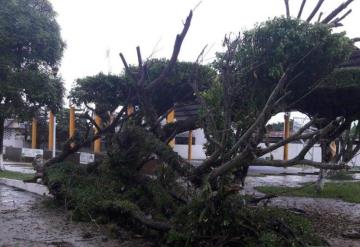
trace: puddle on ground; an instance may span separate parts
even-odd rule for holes
[[[249,169],[248,174],[257,176],[255,175],[268,174],[281,174],[285,173],[287,174],[292,173],[290,174],[305,173],[314,173],[319,171],[319,169],[307,166],[301,166],[284,168],[280,167],[258,166],[250,166]]]
[[[269,175],[264,177],[248,176],[246,179],[246,183],[245,181],[246,186],[250,187],[267,186],[274,186],[293,187],[297,187],[301,186],[305,183],[312,182],[316,181],[318,176],[316,175],[300,175],[302,176],[296,175],[287,175],[283,176],[275,175]]]

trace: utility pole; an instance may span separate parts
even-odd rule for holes
[[[168,114],[166,118],[166,122],[169,123],[173,123],[175,120],[175,111],[173,108]],[[175,139],[173,139],[169,142],[169,147],[170,145],[173,149],[175,145]]]
[[[36,149],[37,147],[37,119],[34,117],[32,120],[32,135],[31,139],[32,143],[31,145],[32,149]]]
[[[290,114],[289,112],[285,112],[284,117],[284,140],[288,138],[289,138],[290,134]],[[289,146],[290,145],[286,144],[284,146],[283,160],[288,160],[288,156]]]

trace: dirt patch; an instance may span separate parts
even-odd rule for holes
[[[349,203],[339,200],[331,199],[311,198],[289,197],[277,197],[279,198],[272,199],[270,205],[291,209],[292,208],[300,209],[305,212],[305,215],[311,219],[318,234],[328,240],[330,246],[353,247],[360,246],[360,238],[356,237],[360,231],[360,204]]]

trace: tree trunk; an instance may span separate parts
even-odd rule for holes
[[[4,125],[5,119],[0,117],[0,171],[6,170],[5,169],[3,161],[3,145],[4,129]]]

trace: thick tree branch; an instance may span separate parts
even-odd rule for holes
[[[324,1],[325,0],[318,0],[318,3],[317,4],[309,16],[306,20],[308,22],[310,22],[312,19],[316,14],[322,5]]]
[[[139,81],[138,80],[135,74],[131,71],[127,62],[123,54],[121,52],[119,55],[121,59],[124,66],[125,70],[131,77],[134,81],[135,82]]]
[[[154,80],[150,82],[148,86],[147,85],[146,90],[151,90],[158,84],[163,80],[164,80],[175,64],[177,60],[183,41],[187,33],[190,26],[193,14],[192,10],[190,12],[184,24],[184,25],[183,29],[181,33],[177,35],[174,46],[172,55],[169,62],[158,77]]]
[[[333,19],[343,10],[349,6],[347,5],[349,5],[354,1],[352,0],[347,0],[347,1],[343,3],[340,5],[326,17],[323,19],[322,23],[327,24]]]
[[[76,152],[82,148],[82,147],[91,143],[98,139],[103,135],[115,129],[115,128],[119,122],[119,121],[126,111],[126,110],[125,106],[118,114],[112,123],[110,124],[106,127],[98,130],[96,134],[91,138],[87,138],[83,141],[82,142],[71,145],[72,142],[73,144],[73,139],[71,138],[65,143],[64,148],[61,154],[60,155],[49,160],[45,163],[45,167],[47,167],[51,165],[56,163],[61,162],[67,158],[70,155]],[[124,120],[128,119],[125,116],[123,120]]]
[[[286,17],[289,18],[290,18],[290,13],[289,0],[284,0],[285,5],[286,9]]]
[[[348,16],[352,11],[351,9],[347,11],[344,15],[339,18],[337,18],[333,21],[330,23],[330,25],[335,26],[339,24],[340,24],[340,22]]]
[[[93,125],[98,132],[99,130],[100,132],[101,128],[91,116],[86,112],[87,113],[85,113],[81,116],[80,117],[80,118],[84,118],[88,120]]]
[[[277,149],[282,146],[284,146],[284,145],[294,141],[307,139],[311,138],[315,135],[319,133],[319,130],[304,134],[302,133],[312,126],[316,120],[315,118],[313,119],[298,130],[298,131],[288,138],[283,140],[264,149],[262,149],[258,152],[257,153],[258,156],[262,156]]]
[[[251,149],[250,145],[247,145],[241,153],[234,158],[230,160],[224,164],[218,167],[211,171],[208,177],[209,181],[214,181],[217,177],[221,176],[231,170],[242,165],[244,165],[244,161],[246,163],[247,160],[253,160],[253,154],[251,153]]]
[[[344,164],[329,163],[317,162],[305,159],[301,160],[294,160],[294,159],[286,161],[282,160],[274,160],[256,159],[255,161],[251,163],[251,166],[265,166],[280,167],[284,167],[284,168],[293,166],[298,165],[306,165],[311,166],[315,168],[331,170],[337,170],[348,169],[349,167]]]
[[[298,13],[297,18],[300,19],[304,8],[306,3],[306,0],[302,0],[302,2]]]
[[[162,140],[173,139],[177,134],[188,131],[197,129],[201,127],[199,119],[197,116],[192,116],[194,117],[190,117],[184,120],[177,121],[173,123],[170,123],[166,124],[163,128],[164,133],[165,133],[163,138],[162,139]]]

